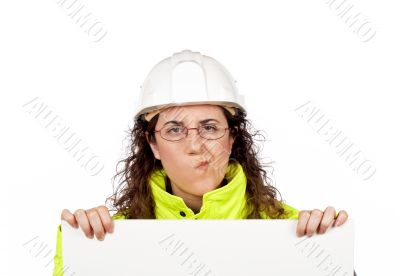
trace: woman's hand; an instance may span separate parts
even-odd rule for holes
[[[319,234],[324,234],[331,226],[335,227],[344,224],[348,218],[348,215],[346,211],[342,210],[336,215],[335,208],[328,206],[323,213],[320,209],[315,209],[311,211],[305,210],[299,212],[298,223],[296,231],[297,236],[300,237],[304,235],[311,236],[316,232]]]
[[[94,234],[98,240],[104,240],[106,232],[111,233],[113,232],[113,228],[114,226],[112,218],[106,206],[101,206],[87,210],[79,209],[73,214],[67,209],[62,210],[61,219],[67,221],[72,227],[76,228],[80,227],[85,234],[88,238],[93,239]]]

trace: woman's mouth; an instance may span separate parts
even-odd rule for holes
[[[197,169],[201,169],[204,170],[208,168],[209,164],[209,162],[207,161],[201,161],[201,162],[197,164],[195,168]]]

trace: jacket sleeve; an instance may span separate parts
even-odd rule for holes
[[[285,210],[285,219],[291,219],[296,220],[298,219],[299,211],[295,208],[291,206],[284,203],[282,203],[283,206]]]
[[[54,258],[54,265],[53,276],[64,276],[64,271],[67,271],[68,268],[64,268],[63,266],[62,247],[62,231],[61,224],[60,224],[57,229],[56,250],[56,252]],[[117,213],[112,216],[112,219],[115,220],[121,219],[125,219],[125,216]]]
[[[280,203],[284,210],[284,212],[282,216],[280,216],[280,219],[290,219],[297,220],[298,218],[299,211],[295,208],[291,206],[286,204],[281,201]],[[270,219],[272,218],[265,213],[267,212],[262,212],[261,215],[261,219]]]
[[[60,224],[57,229],[56,251],[56,253],[54,257],[54,267],[53,276],[64,276],[63,269],[62,249],[62,239],[61,224]]]

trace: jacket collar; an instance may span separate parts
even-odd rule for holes
[[[166,182],[167,176],[164,169],[154,171],[150,176],[149,183],[155,203],[155,214],[157,219],[235,219],[246,218],[246,189],[247,179],[242,167],[239,163],[229,163],[225,177],[228,183],[223,186],[204,194],[203,199],[202,206],[199,213],[195,214],[185,203],[182,198],[171,194],[166,191]]]

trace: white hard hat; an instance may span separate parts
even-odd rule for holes
[[[141,87],[141,98],[139,102],[138,110],[135,115],[135,121],[140,115],[145,114],[145,119],[148,121],[158,113],[161,109],[172,106],[176,106],[200,104],[212,104],[219,105],[224,107],[234,115],[236,107],[245,114],[244,97],[238,93],[235,81],[231,75],[224,66],[213,58],[188,50],[184,50],[163,60],[153,67]]]

